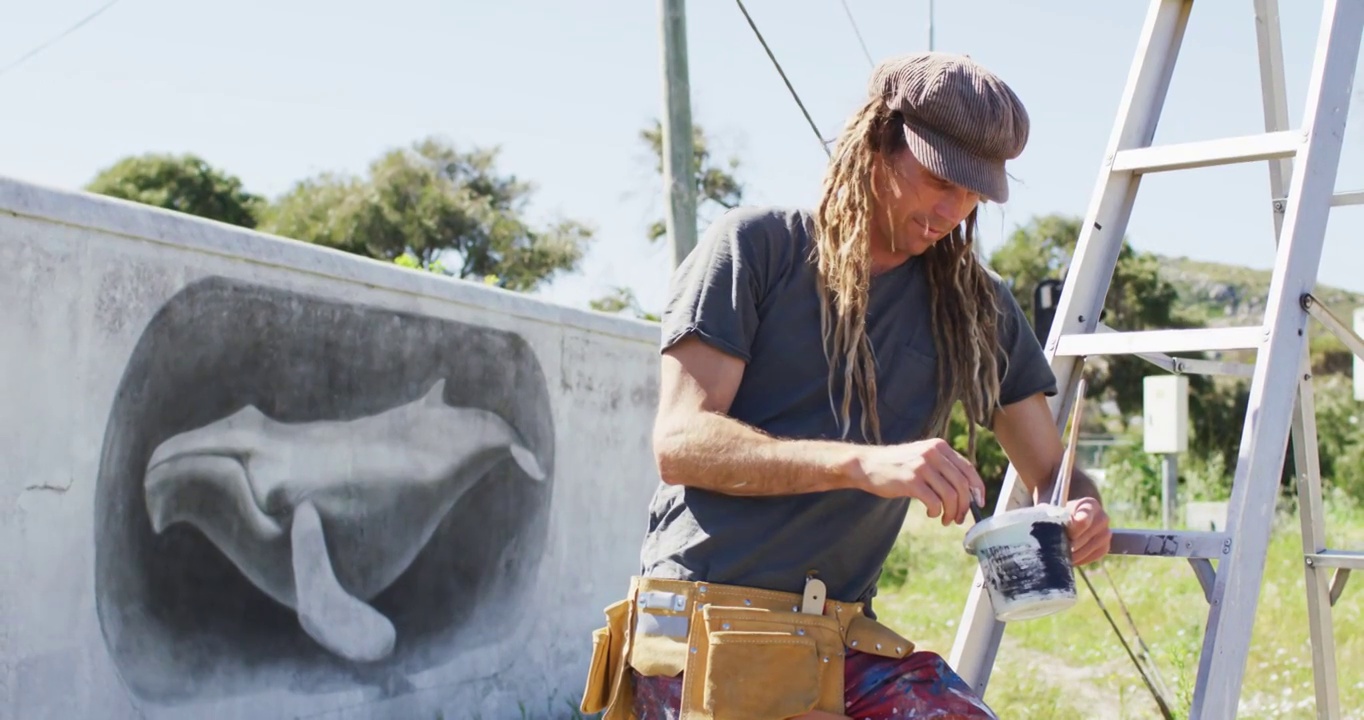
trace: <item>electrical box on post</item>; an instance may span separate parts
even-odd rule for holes
[[[1153,454],[1175,454],[1185,452],[1188,444],[1188,377],[1183,375],[1155,375],[1144,377],[1143,413],[1144,417],[1144,450]]]

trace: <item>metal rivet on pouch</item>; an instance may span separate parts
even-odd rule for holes
[[[897,646],[896,648],[896,652],[897,654],[903,652],[903,648],[901,646]]]
[[[745,599],[743,603],[747,606],[751,606],[753,604],[752,603],[751,599]]]
[[[726,630],[730,629],[730,624],[728,623],[723,623],[722,625],[722,629]]]
[[[694,654],[697,652],[697,648],[695,647],[691,647],[690,650],[690,652]]]
[[[797,632],[798,635],[805,635],[805,629],[803,628],[798,628],[796,632]]]
[[[825,663],[827,663],[829,662],[829,658],[827,656],[823,658],[823,662]]]
[[[793,606],[792,608],[792,612],[799,612],[799,606]]]
[[[858,645],[858,641],[854,640],[855,641],[852,641],[850,645],[853,647],[855,647]]]
[[[875,647],[878,650],[882,649],[882,645],[880,643],[876,643]]]
[[[699,592],[702,593],[706,593],[707,591],[707,587],[703,585],[699,587]]]

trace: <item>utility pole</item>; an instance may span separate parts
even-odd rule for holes
[[[928,49],[930,52],[934,50],[935,45],[934,36],[934,0],[928,0]]]
[[[684,0],[660,0],[665,110],[662,123],[662,159],[665,195],[668,207],[666,228],[673,255],[673,267],[679,265],[696,245],[696,196],[692,121],[691,117]]]

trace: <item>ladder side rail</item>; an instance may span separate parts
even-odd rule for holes
[[[1308,317],[1299,299],[1313,289],[1336,180],[1344,130],[1349,107],[1353,74],[1364,29],[1364,0],[1325,0],[1304,115],[1304,144],[1289,193],[1283,226],[1286,231],[1278,247],[1265,314],[1266,337],[1253,379],[1229,509],[1228,531],[1234,539],[1230,554],[1218,568],[1213,600],[1204,637],[1191,711],[1192,718],[1235,717],[1256,612],[1280,471],[1283,467],[1304,348]]]
[[[1291,431],[1303,547],[1306,554],[1325,551],[1325,521],[1322,502],[1318,439],[1316,429],[1314,393],[1311,376],[1310,348],[1304,343],[1301,363],[1302,375]],[[1337,720],[1340,716],[1338,678],[1332,610],[1334,587],[1323,568],[1304,561],[1314,680],[1315,703],[1318,720]],[[1289,126],[1278,0],[1254,0],[1266,132],[1283,131]],[[1268,162],[1271,208],[1276,245],[1281,237],[1289,181],[1293,175],[1291,158]]]
[[[1303,342],[1302,360],[1305,370],[1299,384],[1299,394],[1293,417],[1292,442],[1304,554],[1324,552],[1326,543],[1320,473],[1318,439],[1314,420],[1315,410],[1314,393],[1310,372],[1310,350]],[[1341,716],[1332,607],[1332,580],[1327,569],[1304,561],[1304,569],[1317,716],[1321,720],[1338,720]]]
[[[1110,168],[1116,153],[1124,149],[1151,145],[1192,6],[1192,0],[1151,0],[1111,135],[1100,172],[1059,303],[1046,354],[1058,382],[1059,393],[1048,400],[1056,423],[1061,428],[1069,413],[1081,365],[1073,357],[1056,357],[1054,344],[1063,332],[1074,332],[1078,326],[1092,332],[1110,284],[1140,178],[1132,173],[1114,174]],[[949,665],[983,697],[1005,627],[994,618],[981,569],[977,568],[949,658]],[[1011,463],[1006,473],[996,512],[1027,504],[1027,491]]]
[[[1262,91],[1262,99],[1266,132],[1276,132],[1289,130],[1288,107],[1284,66],[1280,17],[1278,0],[1255,0],[1254,7]],[[1292,176],[1292,158],[1281,158],[1268,161],[1274,231],[1276,243],[1282,229],[1284,203],[1280,199],[1286,197],[1288,183]]]

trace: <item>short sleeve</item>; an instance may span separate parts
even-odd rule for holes
[[[694,335],[708,344],[747,362],[751,360],[751,347],[759,325],[758,305],[767,283],[770,224],[751,209],[729,210],[708,227],[693,250],[673,273],[662,319],[662,350],[666,350],[688,335]]]
[[[1055,376],[1030,323],[1016,299],[1002,280],[995,278],[999,302],[1003,312],[998,330],[1003,364],[1001,368],[1000,404],[1007,405],[1014,403],[1040,392],[1050,396],[1056,394],[1058,390]]]

